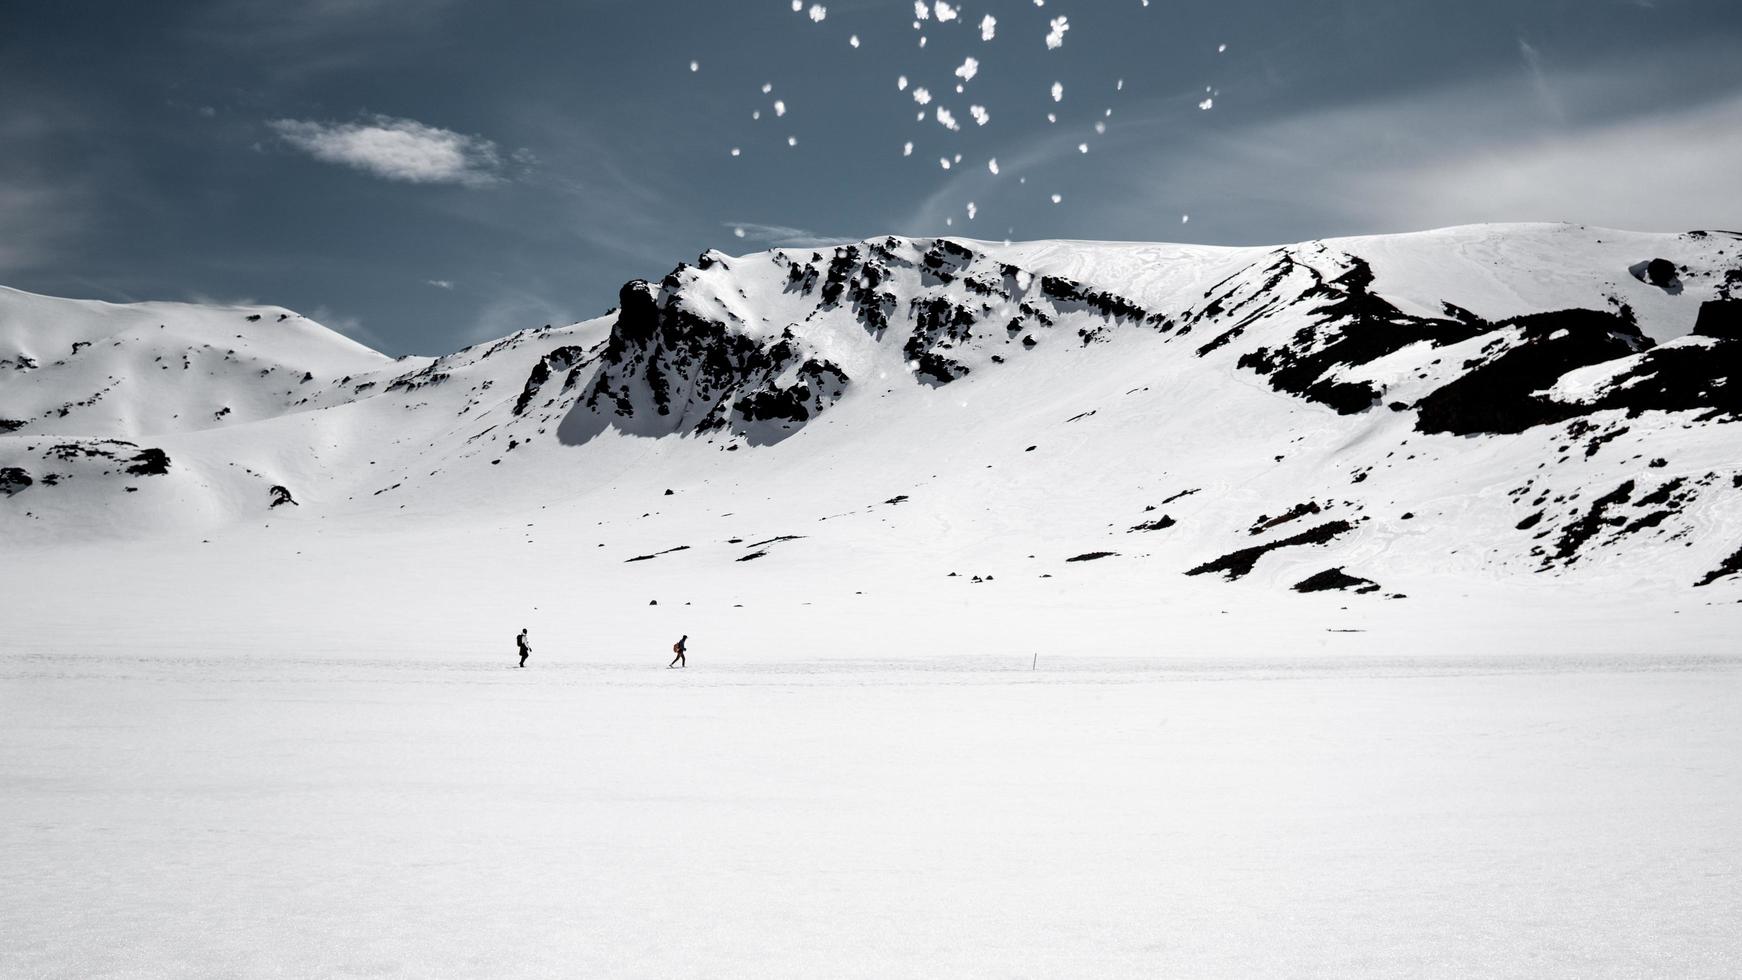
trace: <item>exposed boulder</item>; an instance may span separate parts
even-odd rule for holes
[[[273,485],[269,491],[270,501],[269,510],[283,505],[300,506],[286,487],[281,485]]]
[[[1352,591],[1358,594],[1378,592],[1381,586],[1373,581],[1347,574],[1342,567],[1335,567],[1313,575],[1293,586],[1294,591],[1308,593],[1337,590],[1342,591]]]
[[[0,468],[0,493],[9,497],[29,488],[35,482],[28,472],[18,467]]]
[[[163,450],[155,448],[146,448],[136,455],[130,461],[133,465],[128,466],[125,470],[128,474],[146,476],[167,474],[171,460]]]

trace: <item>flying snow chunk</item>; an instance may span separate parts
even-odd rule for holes
[[[1050,19],[1050,30],[1045,39],[1047,49],[1052,50],[1061,47],[1064,42],[1064,35],[1071,28],[1066,16],[1061,16]]]
[[[970,81],[976,76],[979,66],[979,61],[975,58],[970,56],[965,58],[964,62],[955,70],[954,74],[958,77],[962,78],[964,82]]]
[[[741,239],[746,237],[746,232],[744,228],[740,227],[736,227],[734,230],[734,234],[736,237]]]
[[[1089,151],[1089,147],[1087,143],[1080,143],[1078,147],[1080,154],[1087,154]]]
[[[1051,202],[1055,205],[1062,203],[1062,195],[1056,193],[1051,195]]]
[[[860,46],[860,40],[857,34],[849,36],[849,42],[850,46],[856,49]]]
[[[772,104],[777,117],[783,117],[786,113],[786,105],[783,100],[777,100]]]
[[[761,91],[763,94],[767,94],[771,93],[773,87],[772,83],[766,82],[761,87]]]
[[[1214,107],[1214,102],[1213,98],[1206,98],[1198,103],[1198,109],[1206,111],[1210,110]]]
[[[989,120],[989,113],[984,106],[978,105],[971,105],[969,110],[977,125],[984,126],[988,124]]]
[[[1228,47],[1227,43],[1223,43],[1218,46],[1217,53],[1224,53],[1227,51]]]
[[[940,165],[942,169],[947,170],[951,169],[952,164],[949,158],[940,158]]]
[[[996,33],[996,27],[997,23],[996,18],[992,15],[988,14],[983,17],[980,26],[981,39],[988,42],[994,40]]]
[[[699,71],[699,61],[692,60],[689,64],[689,68],[692,73]]]
[[[937,122],[951,131],[960,131],[960,126],[950,110],[939,104],[935,114]]]
[[[957,18],[959,9],[944,0],[936,0],[934,7],[935,18],[940,22],[947,22]]]
[[[1000,174],[1000,168],[996,158],[991,158],[988,162],[988,168],[991,174],[996,175]]]
[[[912,95],[915,102],[922,106],[928,105],[933,100],[927,88],[920,86],[914,88]]]
[[[739,157],[741,154],[741,148],[737,147],[733,147],[730,151],[730,155],[734,157]]]
[[[909,83],[907,76],[903,75],[898,77],[897,83],[898,91],[906,91]]]
[[[969,202],[966,208],[969,220],[974,220],[977,214],[977,205],[973,202]]]
[[[827,15],[827,8],[820,4],[813,4],[809,9],[809,18],[814,22],[821,22],[825,20]]]
[[[789,147],[796,147],[798,142],[795,136],[789,136],[787,140]]]
[[[802,12],[803,8],[803,4],[802,0],[792,0],[791,8],[794,13]]]
[[[914,0],[915,17],[921,21],[930,19],[930,6],[923,0]]]
[[[1062,98],[1064,89],[1062,83],[1055,81],[1051,87],[1051,96],[1054,102],[1062,102]]]
[[[915,145],[910,141],[904,143],[903,156],[911,156]]]
[[[1181,223],[1185,224],[1189,223],[1190,219],[1190,214],[1182,214],[1181,219]]]
[[[1106,123],[1103,121],[1097,121],[1094,127],[1097,135],[1104,135],[1106,131]]]

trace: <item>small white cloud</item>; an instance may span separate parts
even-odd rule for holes
[[[327,123],[286,119],[271,120],[268,125],[286,142],[320,160],[352,167],[385,179],[419,183],[451,183],[477,187],[500,182],[501,159],[496,144],[488,139],[434,127],[412,120],[377,115],[356,123]]]
[[[456,287],[453,281],[444,279],[428,279],[426,284],[436,288],[447,290],[452,290]]]

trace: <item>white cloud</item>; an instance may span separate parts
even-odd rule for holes
[[[386,179],[418,183],[448,183],[479,187],[501,182],[501,157],[494,141],[427,125],[413,120],[378,115],[355,123],[327,123],[286,119],[273,120],[268,124],[284,141],[322,161],[349,166]]]
[[[433,287],[445,290],[454,290],[455,284],[453,281],[444,279],[428,279],[425,284]]]

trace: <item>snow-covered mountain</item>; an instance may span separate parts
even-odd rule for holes
[[[95,304],[0,290],[0,539],[41,549],[109,541],[206,541],[263,527],[308,543],[337,527],[426,535],[484,526],[518,544],[518,518],[533,515],[571,573],[617,583],[646,571],[768,584],[903,579],[952,588],[1091,575],[1154,591],[1196,580],[1371,593],[1362,603],[1465,583],[1561,580],[1601,593],[1619,581],[1669,592],[1742,587],[1742,292],[1742,234],[1640,234],[1564,225],[1509,225],[1256,248],[884,238],[826,249],[786,249],[737,257],[711,252],[655,281],[624,285],[617,310],[585,323],[534,329],[438,358],[386,358],[281,308]]]

